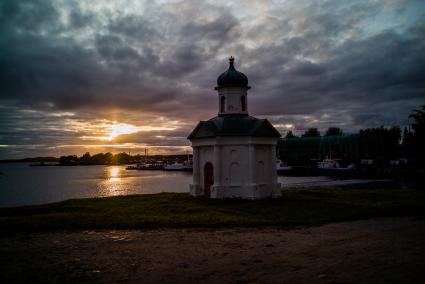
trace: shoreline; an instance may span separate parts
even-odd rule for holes
[[[178,228],[232,228],[236,227],[257,228],[309,226],[345,221],[362,220],[380,217],[391,217],[425,215],[425,190],[396,188],[380,184],[363,184],[340,187],[295,188],[282,190],[283,197],[276,199],[248,200],[234,199],[215,200],[190,197],[187,193],[167,193],[143,195],[126,195],[113,197],[78,199],[74,199],[51,204],[4,208],[0,208],[0,225],[1,235],[23,232],[102,230]]]
[[[389,179],[358,179],[338,178],[326,176],[288,177],[288,179],[284,176],[280,176],[279,181],[281,184],[281,190],[302,189],[338,188],[365,187],[375,186],[379,188],[389,187],[398,188],[396,187],[418,189],[422,187],[422,182],[407,180]],[[66,198],[55,198],[52,200],[37,200],[31,203],[27,201],[13,202],[13,200],[10,202],[0,202],[0,209],[14,208],[21,207],[47,205],[72,200],[79,199],[83,200],[86,199],[101,198],[117,196],[142,195],[148,195],[166,193],[189,193],[188,188],[187,191],[168,191],[148,193],[135,193],[125,194],[92,196],[69,196]],[[178,172],[185,175],[189,173],[182,171]],[[169,173],[171,171],[163,171]],[[305,181],[297,181],[301,179]],[[159,171],[153,171],[156,173]],[[175,173],[172,170],[171,173]]]

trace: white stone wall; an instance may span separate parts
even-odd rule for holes
[[[204,166],[208,161],[213,165],[214,173],[214,184],[211,190],[211,198],[247,198],[251,199],[271,197],[275,197],[280,195],[280,186],[277,182],[277,175],[275,166],[276,154],[275,150],[277,139],[273,138],[233,137],[223,138],[218,137],[214,139],[203,139],[191,141],[194,149],[194,162],[193,183],[191,186],[191,195],[196,196],[204,196]]]

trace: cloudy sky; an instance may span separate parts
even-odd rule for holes
[[[349,133],[368,127],[406,125],[408,114],[425,102],[425,1],[380,0],[366,1],[339,0],[331,1],[219,1],[135,1],[1,0],[0,6],[0,158],[17,158],[31,156],[95,153],[104,151],[142,153],[145,147],[151,147],[150,153],[183,153],[190,148],[186,137],[199,120],[206,120],[218,114],[215,87],[217,76],[228,68],[227,57],[232,54],[236,59],[236,68],[246,74],[252,87],[248,97],[250,114],[270,120],[283,135],[289,128],[299,134],[309,127],[317,127],[323,132],[330,126],[337,126]]]

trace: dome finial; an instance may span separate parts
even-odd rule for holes
[[[232,56],[230,56],[229,59],[229,65],[231,66],[229,66],[232,70],[234,67],[234,62],[235,58]]]

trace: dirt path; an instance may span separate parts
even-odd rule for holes
[[[331,224],[317,227],[290,230],[264,229],[186,230],[124,231],[105,231],[99,232],[89,231],[73,233],[54,233],[22,235],[0,239],[0,282],[57,283],[114,283],[118,282],[145,283],[360,283],[425,283],[425,218],[389,218],[364,221]]]

